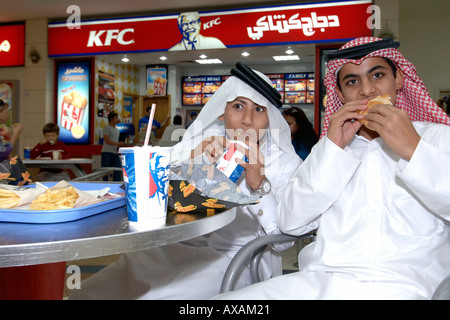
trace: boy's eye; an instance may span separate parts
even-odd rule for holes
[[[256,106],[255,111],[260,112],[265,112],[265,108],[261,107],[257,107]]]
[[[380,72],[376,73],[372,76],[375,78],[379,78],[383,77],[384,74]]]
[[[240,104],[234,104],[233,108],[234,107],[236,109],[241,109],[244,107]]]

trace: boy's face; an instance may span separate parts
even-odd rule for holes
[[[224,122],[227,133],[230,138],[236,138],[238,134],[233,137],[229,136],[232,129],[235,133],[243,133],[256,138],[257,142],[263,136],[269,124],[269,121],[267,108],[256,104],[250,99],[242,97],[238,97],[233,101],[227,103],[224,114],[218,118]]]
[[[7,105],[1,112],[0,110],[0,123],[4,124],[5,123],[8,121],[9,115],[9,109]]]
[[[52,144],[56,143],[59,136],[56,132],[46,132],[44,135],[45,139],[51,144]]]
[[[341,87],[336,89],[339,98],[343,104],[351,101],[369,99],[375,98],[376,96],[386,94],[390,95],[392,104],[395,105],[396,99],[396,90],[400,90],[403,85],[403,72],[398,68],[395,77],[391,66],[382,58],[375,57],[366,59],[359,65],[348,63],[343,65],[339,72],[339,80]]]

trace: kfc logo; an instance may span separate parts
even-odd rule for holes
[[[120,31],[119,29],[110,30],[90,31],[87,47],[100,46],[111,46],[112,40],[116,40],[118,44],[123,45],[128,45],[134,43],[134,39],[126,40],[124,39],[126,33],[134,33],[134,28],[129,28]]]

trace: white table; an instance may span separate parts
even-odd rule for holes
[[[71,158],[69,159],[62,159],[58,160],[48,159],[26,159],[22,161],[26,167],[46,168],[57,169],[68,169],[72,171],[77,178],[85,176],[86,172],[82,169],[81,164],[93,164],[95,160],[87,158]]]
[[[235,218],[235,211],[228,211],[210,216],[198,213],[192,214],[169,214],[164,226],[140,230],[135,230],[129,227],[126,207],[121,207],[97,215],[70,222],[48,224],[0,223],[0,293],[4,292],[10,294],[5,298],[22,299],[62,299],[64,286],[65,266],[67,261],[98,257],[153,248],[183,241],[203,235],[221,228],[232,222]],[[31,288],[47,287],[45,291],[30,292]]]

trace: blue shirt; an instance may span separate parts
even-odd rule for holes
[[[148,125],[149,119],[149,117],[147,116],[143,116],[139,121],[138,127],[138,131],[140,131],[143,125]],[[158,130],[161,126],[161,125],[158,121],[154,120],[153,121],[153,126],[155,126]],[[153,132],[156,136],[156,130],[155,130]]]

